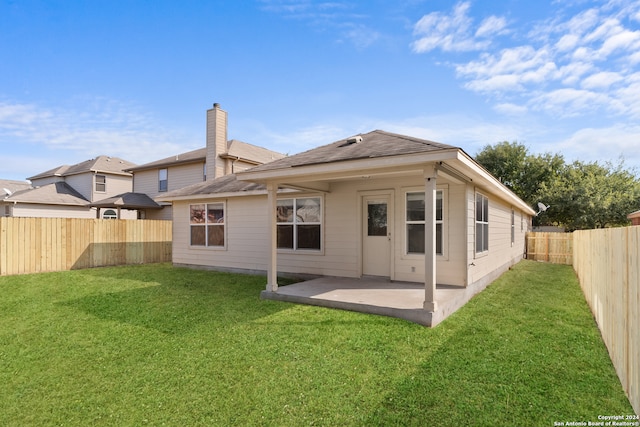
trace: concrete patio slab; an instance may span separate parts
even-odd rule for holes
[[[433,312],[424,310],[425,289],[423,284],[403,282],[393,282],[383,278],[362,278],[323,277],[285,286],[280,286],[276,292],[262,291],[261,298],[361,312],[399,318],[430,327],[435,326],[463,305],[477,293],[484,288],[437,285],[436,298],[438,309]]]

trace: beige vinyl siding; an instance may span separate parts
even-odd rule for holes
[[[153,169],[151,170],[145,170],[134,173],[133,184],[133,192],[146,194],[150,197],[155,197],[158,193],[158,169]]]
[[[512,246],[511,241],[511,216],[512,206],[503,202],[487,192],[478,191],[489,199],[489,248],[487,252],[476,254],[475,249],[475,190],[472,186],[468,186],[467,193],[467,213],[469,217],[469,223],[467,228],[469,241],[467,248],[470,263],[475,264],[469,267],[469,283],[474,283],[483,280],[490,280],[510,266],[522,259],[524,252],[526,227],[521,231],[519,219],[523,212],[515,210],[515,240]]]
[[[189,202],[175,202],[173,208],[174,216],[173,227],[173,263],[182,264],[224,268],[266,271],[268,250],[267,235],[267,224],[265,210],[266,196],[238,197],[225,200],[218,199],[200,200],[196,203],[209,203],[225,201],[225,238],[226,248],[190,246]]]
[[[95,201],[101,199],[108,198],[107,193],[96,193],[98,198],[92,198],[94,187],[93,189],[94,182],[93,177],[93,173],[88,172],[86,173],[78,174],[65,177],[64,181],[89,201]],[[107,177],[107,190],[109,185]]]
[[[164,206],[163,209],[147,209],[145,212],[145,219],[156,220],[172,220],[172,208],[169,204],[169,206]]]
[[[48,205],[36,204],[31,204],[21,203],[13,206],[12,213],[12,217],[34,217],[57,218],[81,218],[90,219],[96,217],[96,210],[88,208],[75,206]]]
[[[32,180],[32,185],[33,187],[44,186],[48,184],[49,184],[57,182],[63,182],[64,180],[63,178],[58,176],[53,176],[55,177],[49,177],[37,179]]]
[[[107,174],[102,174],[106,176],[106,193],[98,192],[94,192],[94,201],[99,200],[110,197],[120,194],[130,192],[133,190],[132,176],[127,176]]]
[[[170,167],[168,171],[168,191],[179,189],[195,183],[202,182],[204,179],[204,162],[200,163],[195,163]],[[156,192],[157,190],[157,182],[156,184]]]
[[[168,191],[179,189],[195,183],[202,182],[204,178],[204,162],[193,163],[168,167]],[[134,191],[140,193],[144,193],[153,198],[159,195],[159,169],[152,169],[135,172],[134,181]]]
[[[362,270],[361,248],[363,220],[362,199],[365,195],[386,194],[392,196],[394,223],[389,225],[392,241],[391,279],[401,281],[424,282],[424,255],[406,255],[405,226],[406,191],[419,191],[424,188],[424,179],[420,176],[380,180],[368,179],[332,183],[328,193],[299,193],[282,195],[278,198],[303,197],[321,197],[323,211],[322,234],[322,249],[318,251],[303,251],[278,250],[278,272],[349,277],[360,277]],[[520,212],[516,210],[515,245],[511,245],[511,206],[498,201],[489,194],[490,238],[488,253],[475,257],[475,194],[473,185],[455,183],[439,177],[437,188],[445,192],[445,223],[443,237],[446,241],[446,254],[437,257],[437,284],[465,286],[488,277],[496,270],[521,258],[524,246],[524,232],[520,228],[519,218]],[[200,200],[196,203],[225,202],[226,248],[189,247],[189,202],[174,202],[174,236],[173,263],[243,270],[266,271],[269,248],[267,240],[266,195]]]
[[[359,242],[358,200],[354,196],[355,186],[351,183],[337,183],[332,186],[331,192],[321,196],[323,200],[322,251],[278,251],[278,267],[288,272],[347,277],[360,277],[360,268],[358,252]],[[319,195],[308,193],[295,197],[314,196]]]
[[[437,190],[443,191],[444,195],[445,211],[443,234],[443,244],[445,248],[445,254],[436,256],[436,283],[463,286],[466,278],[465,271],[466,258],[465,253],[464,203],[465,185],[455,184],[443,178],[437,178]],[[395,208],[396,216],[396,240],[395,251],[396,263],[395,280],[403,281],[424,282],[424,255],[406,255],[405,226],[405,196],[407,191],[419,191],[424,184],[424,180],[403,180],[401,184],[400,191],[396,193],[396,204]],[[415,186],[407,187],[412,181]]]

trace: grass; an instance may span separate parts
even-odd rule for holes
[[[0,425],[16,426],[157,425],[193,426],[268,425],[286,426],[313,425],[528,425],[552,426],[554,422],[597,421],[597,415],[633,414],[620,385],[571,267],[523,261],[433,330],[398,319],[258,299],[265,278],[175,268],[169,265],[149,265],[6,277],[0,279]]]

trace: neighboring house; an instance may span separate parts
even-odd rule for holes
[[[27,181],[6,180],[0,179],[0,216],[11,216],[11,205],[3,203],[4,199],[19,191],[26,190],[31,188],[31,184]]]
[[[134,177],[133,189],[134,193],[142,193],[154,199],[168,192],[205,181],[208,177],[212,179],[245,170],[284,157],[284,155],[276,152],[239,141],[227,139],[227,112],[221,109],[217,103],[207,112],[206,137],[206,147],[130,168],[126,171],[132,173]],[[141,216],[148,219],[172,219],[171,205],[167,203],[161,204],[164,209],[141,210]]]
[[[636,211],[628,215],[627,218],[631,220],[633,226],[634,225],[640,225],[640,210],[638,211]]]
[[[116,195],[132,191],[132,175],[124,170],[133,167],[134,164],[118,158],[105,156],[99,156],[72,166],[64,165],[28,178],[31,182],[31,186],[24,188],[4,197],[0,201],[0,205],[4,205],[5,216],[23,217],[114,218],[120,216],[117,209],[107,209],[103,210],[92,208],[91,204]],[[124,211],[121,218],[136,218],[136,211]]]
[[[267,291],[277,292],[277,273],[348,277],[379,276],[395,280],[425,283],[425,310],[436,311],[435,285],[485,286],[524,257],[525,237],[535,211],[459,148],[417,138],[375,130],[265,164],[242,172],[213,179],[170,192],[157,199],[173,203],[173,264],[233,271],[267,272]]]

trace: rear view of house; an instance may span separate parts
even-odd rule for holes
[[[277,160],[248,170],[167,193],[162,199],[173,204],[174,216],[173,264],[239,271],[267,273],[267,292],[278,293],[277,274],[290,274],[355,278],[375,276],[390,280],[424,283],[424,309],[429,312],[437,311],[436,284],[481,289],[524,256],[526,230],[530,227],[533,210],[459,148],[413,137],[378,130],[343,139],[309,151]]]

